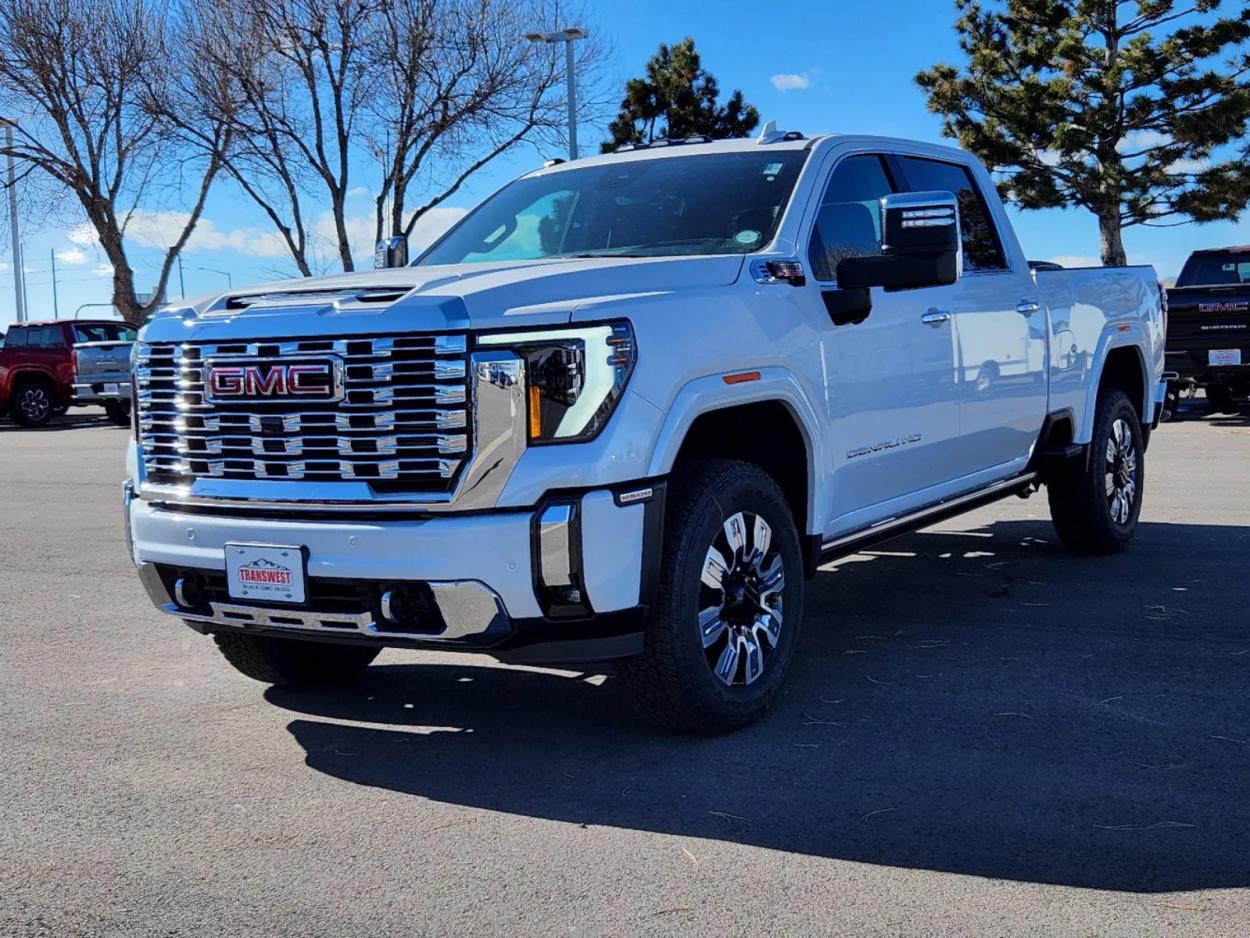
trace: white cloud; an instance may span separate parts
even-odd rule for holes
[[[1052,149],[1044,149],[1036,152],[1037,159],[1048,167],[1057,167],[1062,157],[1060,151]]]
[[[1140,152],[1144,150],[1166,145],[1172,142],[1172,138],[1168,135],[1154,130],[1132,131],[1118,142],[1116,148],[1118,153]]]
[[[184,255],[231,250],[252,259],[283,259],[290,256],[284,240],[273,229],[251,226],[222,229],[212,218],[201,218],[186,245]],[[152,212],[137,211],[132,214],[125,235],[130,247],[164,250],[178,238],[189,218],[189,213],[173,211]],[[415,226],[410,241],[410,252],[414,256],[431,243],[467,213],[464,208],[438,207],[426,213]],[[354,257],[362,262],[372,258],[375,245],[375,224],[373,212],[347,216],[347,231]],[[309,234],[313,252],[331,260],[337,258],[337,237],[332,215],[325,211],[311,225]],[[57,253],[58,260],[70,264],[86,264],[89,260],[88,253],[82,249],[97,246],[98,240],[92,227],[84,224],[70,230],[66,237],[76,246]],[[112,276],[113,268],[106,263],[93,268],[97,276]]]
[[[811,77],[808,72],[802,73],[784,73],[774,74],[770,79],[773,86],[777,91],[785,93],[791,91],[808,89],[811,84]]]
[[[355,198],[370,196],[371,190],[366,186],[361,185],[351,188],[346,193],[346,197]]]
[[[79,265],[87,262],[89,256],[79,246],[55,252],[56,259],[63,263],[73,265]]]
[[[1179,159],[1167,166],[1166,172],[1170,174],[1190,174],[1202,172],[1210,167],[1210,160],[1206,159]]]
[[[1073,255],[1065,255],[1049,258],[1050,263],[1054,263],[1066,268],[1097,267],[1102,267],[1101,261],[1098,257]]]
[[[99,244],[98,236],[93,226],[87,223],[83,223],[73,228],[67,233],[67,237],[70,242],[81,247],[92,246]]]

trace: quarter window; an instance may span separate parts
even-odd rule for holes
[[[822,199],[809,248],[809,261],[814,277],[819,280],[834,280],[839,261],[848,258],[881,254],[880,199],[894,191],[881,158],[876,155],[855,155],[842,160],[834,170]]]
[[[963,266],[966,271],[989,271],[1006,269],[1003,251],[986,203],[967,168],[961,165],[903,155],[900,159],[906,178],[908,191],[949,191],[956,195],[960,210],[963,247]]]

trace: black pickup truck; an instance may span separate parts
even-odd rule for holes
[[[1250,395],[1250,246],[1195,251],[1187,260],[1174,287],[1167,291],[1169,317],[1166,352],[1166,375],[1173,393],[1193,386],[1202,387],[1212,408],[1225,411],[1235,405],[1237,399]]]

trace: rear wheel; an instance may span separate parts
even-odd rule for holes
[[[316,642],[228,632],[214,633],[214,639],[223,656],[239,672],[257,681],[278,686],[303,687],[321,686],[345,682],[359,675],[379,654],[380,649],[364,646]]]
[[[43,378],[24,379],[16,386],[10,405],[10,415],[15,422],[26,428],[38,428],[47,424],[55,412],[57,405],[51,384]]]
[[[1228,385],[1208,385],[1204,390],[1210,409],[1216,413],[1225,413],[1235,410],[1235,402],[1232,390]]]
[[[131,422],[130,409],[130,402],[123,400],[109,400],[104,403],[104,407],[108,418],[114,425],[125,427],[129,426]]]
[[[1140,418],[1129,398],[1118,388],[1100,391],[1088,465],[1078,473],[1052,480],[1048,485],[1048,496],[1053,522],[1061,542],[1071,550],[1091,554],[1110,554],[1124,550],[1135,534],[1143,498],[1145,448]]]
[[[675,476],[670,487],[660,589],[646,633],[644,655],[620,662],[617,670],[639,713],[650,722],[690,732],[724,733],[759,720],[779,693],[795,647],[803,610],[803,568],[799,538],[789,506],[774,480],[759,468],[741,462],[709,461],[693,463]]]

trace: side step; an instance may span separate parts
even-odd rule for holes
[[[928,506],[915,512],[882,521],[866,529],[848,534],[821,544],[819,563],[823,564],[855,553],[1000,500],[1014,494],[1024,494],[1037,477],[1035,471],[1026,473],[973,492]]]

